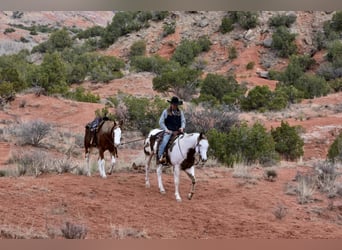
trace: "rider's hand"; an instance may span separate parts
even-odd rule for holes
[[[172,133],[170,130],[166,129],[165,132],[165,133],[169,134]]]
[[[183,127],[182,129],[181,127],[179,130],[180,133],[183,133],[184,131]]]

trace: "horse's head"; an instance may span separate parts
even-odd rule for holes
[[[205,162],[206,160],[207,162],[207,153],[209,146],[208,140],[204,134],[204,133],[200,133],[198,140],[198,142],[196,146],[196,153],[199,153],[201,161]]]
[[[122,133],[121,128],[123,124],[123,123],[122,119],[119,123],[114,122],[114,142],[115,146],[117,146],[121,144],[121,135]]]

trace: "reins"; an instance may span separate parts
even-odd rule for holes
[[[139,139],[138,139],[126,142],[118,144],[120,145],[117,146],[119,146],[131,143],[139,141],[145,140],[145,138],[141,138]]]

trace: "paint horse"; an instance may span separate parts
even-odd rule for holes
[[[95,141],[98,143],[94,146],[91,142],[93,132],[91,131],[89,126],[86,126],[84,139],[85,155],[87,167],[88,176],[92,175],[91,174],[89,162],[89,155],[92,148],[95,147],[98,149],[99,158],[98,156],[98,167],[100,174],[101,178],[106,178],[105,166],[104,153],[107,149],[111,155],[111,168],[108,174],[112,174],[117,156],[118,158],[117,149],[118,145],[120,145],[121,141],[121,129],[123,122],[116,123],[115,121],[106,120],[99,125],[98,131],[95,136],[96,136]]]
[[[173,166],[175,189],[175,195],[177,202],[182,200],[179,192],[180,170],[184,170],[192,182],[188,199],[190,200],[194,194],[196,181],[195,176],[195,170],[194,166],[195,162],[195,154],[198,153],[201,161],[205,162],[207,159],[207,153],[209,144],[207,139],[203,133],[193,133],[189,134],[185,133],[178,136],[167,149],[168,161],[168,165]],[[149,172],[151,161],[154,155],[157,155],[158,146],[161,139],[161,134],[164,132],[160,129],[152,129],[150,132],[144,142],[144,153],[148,156],[145,168],[145,183],[146,187],[150,187]],[[164,194],[165,190],[162,181],[162,172],[164,165],[159,164],[157,168],[158,185],[160,193]]]

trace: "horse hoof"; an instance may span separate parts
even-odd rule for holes
[[[179,198],[175,200],[178,202],[182,202],[182,200],[183,199]]]
[[[188,200],[191,200],[193,195],[194,194],[190,193],[188,195]]]
[[[150,188],[150,183],[146,183],[145,186],[146,188]]]
[[[161,190],[160,193],[164,195],[165,193],[166,195],[166,191],[165,190]]]

